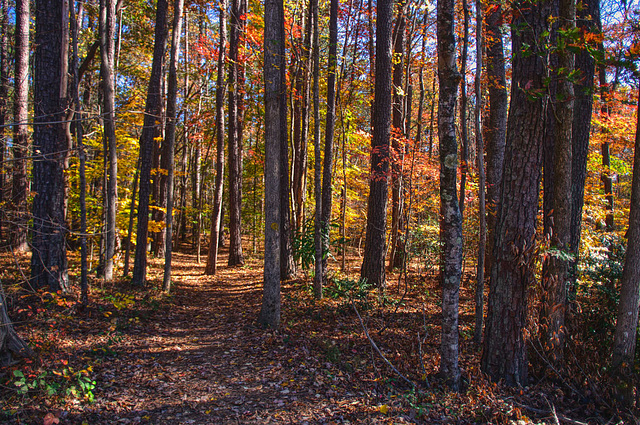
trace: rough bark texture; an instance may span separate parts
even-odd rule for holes
[[[11,234],[11,245],[15,251],[24,251],[28,250],[27,239],[27,224],[26,213],[28,188],[27,173],[27,162],[26,158],[29,142],[29,133],[27,123],[28,116],[29,68],[29,0],[16,0],[15,52],[14,95],[14,121],[15,125],[13,129],[13,176],[11,198],[11,209],[13,213],[12,221],[14,222]]]
[[[521,14],[514,19],[512,34],[513,46],[513,77],[504,164],[510,164],[509,169],[505,168],[502,178],[502,193],[497,225],[491,272],[487,320],[482,359],[482,369],[494,381],[502,380],[509,385],[526,385],[527,378],[526,344],[524,330],[527,313],[527,290],[534,281],[533,255],[542,160],[543,136],[543,122],[546,104],[544,80],[546,72],[545,52],[539,50],[540,40],[546,28],[550,2],[544,1],[539,3],[522,5]]]
[[[543,300],[541,323],[544,334],[543,344],[552,362],[559,364],[563,358],[566,331],[565,327],[566,297],[569,261],[565,258],[570,248],[571,203],[572,187],[572,137],[574,94],[573,84],[568,78],[575,65],[574,55],[567,47],[568,40],[560,34],[564,32],[570,33],[575,27],[575,2],[571,0],[560,0],[559,5],[560,29],[558,41],[558,60],[559,70],[558,91],[554,100],[556,124],[554,151],[554,180],[551,248],[565,255],[551,255],[547,257],[548,262],[547,273],[542,282]]]
[[[466,78],[469,38],[469,28],[470,14],[467,0],[462,0],[462,4],[464,15],[461,61],[461,72],[462,78],[460,84],[461,95],[460,98],[460,109],[461,145],[461,174],[459,200],[459,207],[461,216],[464,216],[464,212],[465,202],[469,155],[468,125],[467,114],[468,109],[467,88]]]
[[[443,250],[441,264],[442,286],[442,327],[440,352],[441,357],[439,374],[453,391],[459,390],[461,372],[458,361],[459,344],[458,325],[459,286],[460,286],[462,258],[462,223],[456,191],[456,181],[458,164],[457,151],[457,142],[455,130],[455,112],[457,100],[457,88],[461,78],[456,63],[454,25],[454,0],[439,0],[437,6],[437,37],[439,90],[438,125],[440,164],[440,238]]]
[[[404,111],[404,98],[403,83],[405,58],[404,54],[406,23],[405,9],[406,3],[402,1],[399,6],[393,33],[393,53],[394,57],[393,72],[393,81],[392,136],[393,155],[391,161],[391,189],[392,193],[391,234],[391,247],[389,259],[389,269],[401,267],[403,263],[404,251],[401,224],[404,206],[403,183],[404,138],[406,134]]]
[[[280,158],[282,141],[286,139],[286,133],[281,124],[281,114],[285,113],[281,99],[282,92],[286,90],[284,76],[281,70],[285,68],[284,51],[284,5],[282,0],[265,0],[264,66],[265,96],[265,234],[264,279],[262,306],[258,322],[273,329],[278,328],[280,320],[280,231],[280,198],[279,194],[280,176]]]
[[[67,143],[64,126],[60,122],[64,120],[67,103],[67,80],[66,69],[67,51],[62,49],[66,44],[63,27],[64,22],[68,23],[64,14],[63,0],[39,0],[36,4],[36,20],[34,90],[34,144],[33,187],[36,194],[33,203],[33,234],[30,284],[34,288],[48,287],[51,291],[68,290],[66,246],[66,229],[64,215],[64,190],[65,184],[63,171],[67,150]]]
[[[579,253],[580,239],[582,224],[582,213],[584,202],[584,192],[591,125],[595,68],[595,60],[587,49],[581,49],[575,59],[576,70],[580,71],[579,80],[574,85],[575,97],[572,136],[572,178],[571,237],[570,246],[574,259],[570,266],[571,272],[570,278],[572,282],[570,289],[570,301],[575,300],[577,272],[577,262]],[[600,19],[600,11],[599,0],[590,0],[585,7],[578,10],[577,26],[583,31],[598,32],[598,23]]]
[[[224,70],[226,51],[226,1],[222,0],[219,7],[219,24],[220,38],[216,90],[216,172],[214,194],[213,214],[211,222],[211,231],[208,255],[205,270],[205,274],[212,275],[216,274],[220,231],[222,219],[222,205],[223,199],[224,177],[225,154],[224,149],[224,101],[225,91]]]
[[[486,30],[487,34],[486,49],[487,62],[486,67],[489,96],[489,111],[488,122],[485,128],[486,168],[487,206],[487,252],[485,266],[485,273],[488,277],[491,271],[497,218],[497,212],[500,200],[501,186],[503,168],[507,120],[508,96],[506,85],[506,79],[503,37],[501,29],[502,17],[502,12],[501,2],[493,4],[486,18]]]
[[[0,3],[0,96],[0,205],[4,205],[5,163],[5,155],[7,143],[6,138],[7,129],[5,127],[8,115],[9,115],[8,106],[9,72],[8,50],[9,40],[9,17],[7,4],[7,0],[1,0]],[[5,223],[5,215],[6,207],[0,213],[0,240],[3,240],[3,235]]]
[[[390,155],[392,88],[392,36],[393,0],[379,0],[377,6],[376,36],[375,84],[373,115],[373,126],[370,176],[365,247],[361,276],[366,281],[381,288],[385,286],[385,252],[386,248],[385,237],[387,206],[388,180]]]
[[[331,0],[330,7],[329,38],[328,76],[327,89],[327,104],[323,166],[322,195],[322,205],[321,224],[323,239],[323,279],[326,279],[332,206],[332,186],[334,147],[334,138],[336,115],[336,83],[337,61],[338,27],[338,0]]]
[[[0,281],[0,367],[5,367],[11,365],[13,362],[13,356],[20,357],[32,357],[34,354],[30,347],[18,336],[13,327],[13,324],[8,316],[6,302],[2,284]]]
[[[166,138],[168,159],[167,188],[166,186],[167,200],[165,223],[165,246],[164,250],[165,260],[163,280],[163,290],[169,293],[171,285],[172,235],[173,225],[174,181],[174,169],[176,129],[176,122],[177,118],[176,103],[178,91],[177,71],[178,59],[180,52],[180,42],[182,18],[183,0],[177,0],[174,4],[174,13],[171,52],[169,67],[167,107]]]
[[[480,46],[476,49],[475,101],[476,99],[475,112],[475,123],[477,158],[478,180],[479,231],[477,274],[475,296],[475,320],[474,341],[479,345],[482,341],[482,336],[484,320],[484,311],[483,313],[484,302],[485,258],[487,237],[486,214],[486,205],[485,190],[486,178],[484,160],[484,148],[482,123],[482,84],[483,50],[484,46],[483,31],[483,5],[481,0],[476,0],[476,46]]]
[[[146,281],[147,253],[147,242],[149,215],[149,201],[151,186],[151,169],[153,164],[154,138],[162,124],[161,116],[162,102],[162,93],[161,88],[164,54],[168,33],[167,15],[168,9],[167,0],[158,0],[156,12],[156,19],[154,53],[145,109],[144,123],[140,140],[140,174],[138,215],[136,249],[132,280],[134,285],[144,285]]]
[[[117,171],[118,167],[117,154],[117,145],[115,129],[115,90],[114,74],[115,42],[116,0],[100,0],[100,17],[99,22],[101,57],[100,71],[103,97],[103,120],[105,144],[109,149],[105,153],[108,170],[106,194],[104,204],[106,220],[105,227],[105,254],[103,276],[107,282],[113,279],[115,249],[116,243],[117,182]]]
[[[639,308],[640,304],[640,131],[636,130],[632,187],[629,221],[627,236],[628,242],[621,282],[621,287],[613,349],[613,368],[619,379],[618,394],[626,404],[633,404],[633,389],[631,385],[635,355]],[[640,97],[637,124],[640,129]]]
[[[241,169],[242,156],[241,151],[242,126],[241,113],[241,99],[243,95],[240,88],[241,72],[239,61],[239,55],[241,47],[241,36],[244,27],[246,7],[244,0],[231,0],[230,41],[229,100],[228,147],[229,161],[229,253],[228,266],[235,266],[244,264],[241,240],[241,184],[242,180]]]
[[[322,246],[322,229],[321,225],[322,203],[321,174],[320,123],[320,117],[319,70],[320,66],[318,8],[318,0],[311,0],[311,4],[313,20],[313,106],[314,128],[314,195],[315,205],[314,228],[314,272],[315,272],[313,285],[315,299],[321,299],[323,294]]]

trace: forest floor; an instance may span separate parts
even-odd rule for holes
[[[204,276],[204,263],[197,264],[194,254],[175,253],[171,296],[160,292],[162,260],[151,260],[148,288],[134,289],[123,280],[102,286],[95,281],[87,308],[81,308],[74,297],[20,290],[20,270],[27,270],[29,256],[0,255],[0,275],[7,294],[10,315],[19,334],[35,349],[37,355],[0,371],[0,421],[11,424],[350,424],[585,423],[634,423],[633,417],[586,390],[573,391],[559,380],[539,378],[526,388],[511,389],[489,383],[479,371],[480,350],[473,342],[473,284],[470,276],[461,289],[461,362],[465,386],[460,393],[447,392],[437,380],[439,337],[439,291],[435,274],[425,271],[406,283],[393,274],[383,299],[337,278],[329,286],[326,299],[316,303],[311,296],[309,277],[282,284],[282,327],[276,331],[260,329],[256,324],[262,296],[262,273],[260,261],[250,257],[241,268],[227,268],[224,252],[216,276]],[[373,341],[385,357],[412,385],[391,369],[374,348]],[[360,259],[354,257],[347,266],[355,278]]]

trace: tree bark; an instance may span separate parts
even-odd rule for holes
[[[330,5],[329,38],[329,47],[327,93],[327,103],[324,152],[323,165],[322,199],[321,229],[323,240],[323,265],[322,269],[323,275],[323,281],[326,281],[328,252],[329,248],[331,218],[332,206],[332,187],[334,144],[334,139],[336,115],[336,84],[337,62],[338,26],[338,0],[331,0]]]
[[[394,57],[393,72],[393,84],[392,133],[391,184],[392,197],[391,214],[391,248],[389,258],[389,269],[401,267],[404,261],[404,252],[403,239],[400,234],[403,226],[401,224],[404,206],[403,187],[403,180],[404,140],[406,133],[404,107],[405,94],[403,88],[404,67],[405,57],[404,52],[406,25],[406,19],[405,12],[406,4],[404,0],[399,3],[398,13],[393,33],[393,53]]]
[[[441,357],[439,373],[453,391],[459,391],[461,373],[458,361],[459,347],[458,324],[459,291],[462,261],[462,222],[456,190],[456,183],[458,164],[455,125],[455,112],[457,100],[457,88],[461,78],[456,66],[454,23],[454,0],[439,0],[437,6],[437,38],[439,91],[438,122],[440,165],[440,240],[443,248],[441,264],[442,286],[442,328],[440,353]]]
[[[168,6],[167,0],[158,0],[157,4],[154,49],[152,67],[145,109],[144,122],[140,142],[140,174],[138,215],[136,249],[132,280],[133,285],[143,286],[146,282],[147,252],[147,244],[149,213],[149,198],[151,187],[151,169],[153,164],[154,138],[162,123],[161,113],[162,109],[162,71],[164,63],[164,54],[168,33],[168,24],[167,20]]]
[[[385,283],[385,238],[390,150],[391,123],[392,87],[392,38],[393,0],[379,0],[377,6],[375,72],[375,86],[373,116],[373,127],[369,190],[369,195],[367,205],[367,220],[364,257],[361,272],[361,278],[374,285],[384,289]]]
[[[13,174],[11,198],[11,209],[13,213],[12,219],[14,223],[11,234],[11,245],[15,251],[24,251],[28,250],[27,239],[27,216],[26,212],[28,191],[27,170],[27,152],[29,144],[29,133],[27,123],[28,116],[29,70],[29,25],[30,17],[29,0],[16,0],[15,48],[14,99],[14,123],[16,124],[13,128]]]
[[[114,76],[115,42],[116,0],[100,0],[100,18],[99,22],[101,57],[100,75],[103,94],[103,121],[105,144],[109,150],[105,153],[108,171],[106,194],[104,201],[104,208],[106,213],[105,234],[105,252],[104,267],[102,271],[105,280],[110,282],[113,278],[116,237],[117,189],[117,172],[118,168],[117,153],[117,145],[115,129],[115,85]]]
[[[486,17],[486,24],[487,40],[486,44],[487,66],[486,65],[489,96],[489,111],[488,122],[485,128],[486,163],[487,219],[487,246],[485,266],[485,273],[488,277],[491,273],[493,257],[493,247],[496,234],[497,212],[499,207],[503,169],[507,120],[507,110],[509,100],[507,90],[503,38],[501,27],[503,10],[500,2],[490,3],[488,15]]]
[[[214,194],[214,200],[209,249],[205,270],[205,274],[210,275],[215,275],[217,268],[217,261],[220,235],[222,218],[222,208],[224,181],[224,164],[225,160],[224,145],[224,133],[225,129],[224,118],[224,105],[225,87],[224,74],[226,51],[226,40],[227,36],[226,25],[226,1],[222,0],[219,7],[219,23],[220,39],[216,88],[216,141],[217,145],[216,160],[216,172]]]
[[[180,44],[183,4],[183,0],[177,0],[174,4],[174,12],[171,49],[169,68],[168,85],[167,112],[166,131],[165,130],[168,158],[167,188],[166,186],[167,202],[165,220],[165,238],[164,259],[163,292],[170,293],[171,283],[172,245],[174,190],[174,170],[176,127],[177,114],[176,105],[178,90],[177,69]]]
[[[540,38],[547,30],[547,23],[550,11],[550,1],[543,1],[520,9],[522,13],[514,19],[512,32],[513,54],[513,74],[504,163],[511,165],[504,170],[502,178],[502,194],[500,203],[491,271],[487,318],[482,359],[482,370],[494,381],[503,380],[508,385],[525,385],[527,381],[526,343],[524,330],[527,314],[527,291],[534,281],[533,257],[539,196],[544,130],[543,122],[547,100],[545,94],[546,61]]]
[[[240,86],[241,72],[239,61],[241,46],[241,35],[244,29],[246,7],[244,0],[231,0],[230,36],[229,105],[228,141],[229,145],[228,151],[229,159],[229,253],[228,266],[236,266],[244,264],[241,241],[241,185],[242,179],[241,170],[242,164],[241,141],[242,135],[241,106],[243,94]]]
[[[9,77],[9,62],[8,58],[9,36],[9,16],[7,4],[7,0],[1,0],[0,3],[0,95],[0,205],[4,205],[5,163],[5,155],[7,143],[5,125],[9,114],[8,101]],[[4,207],[0,214],[0,242],[3,238],[6,218],[5,215],[6,208]]]
[[[636,339],[640,301],[640,130],[640,98],[639,96],[637,126],[635,144],[629,223],[627,234],[628,243],[621,281],[620,300],[617,317],[613,348],[613,370],[619,381],[617,387],[618,396],[626,405],[633,405],[633,390],[632,379],[636,345]]]
[[[284,31],[284,5],[282,0],[265,0],[264,66],[265,96],[265,236],[264,281],[262,304],[260,315],[258,320],[261,325],[275,329],[279,328],[280,318],[280,246],[280,206],[279,186],[281,181],[279,169],[282,163],[279,157],[281,153],[281,146],[286,137],[286,131],[282,126],[281,114],[286,113],[283,109],[282,94],[286,89],[283,70],[285,68],[284,51],[285,38]]]
[[[320,115],[319,72],[320,64],[319,25],[318,0],[311,0],[313,20],[313,103],[314,129],[314,196],[315,204],[314,227],[314,276],[313,289],[315,298],[319,300],[323,295],[323,272],[322,268],[323,264],[322,259],[322,226],[321,222],[322,206],[321,169]]]
[[[462,0],[462,4],[464,15],[462,47],[461,62],[461,75],[462,77],[460,85],[461,94],[460,99],[460,117],[462,161],[461,162],[461,173],[459,203],[459,207],[461,218],[464,214],[467,176],[468,173],[469,147],[467,117],[468,104],[467,97],[467,88],[466,77],[469,37],[469,26],[470,14],[467,0]]]
[[[8,315],[4,291],[0,281],[0,367],[10,366],[13,362],[13,355],[20,357],[32,357],[34,354],[30,347],[18,336]]]
[[[486,178],[484,160],[483,122],[482,117],[483,104],[482,103],[483,53],[485,45],[483,35],[483,18],[484,8],[481,0],[476,0],[476,47],[475,103],[475,129],[476,139],[478,179],[479,231],[477,273],[475,296],[475,319],[474,342],[479,345],[482,341],[484,318],[484,298],[485,262],[487,235],[485,190]]]

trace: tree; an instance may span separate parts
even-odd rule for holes
[[[458,312],[462,259],[462,221],[456,191],[456,181],[458,165],[455,126],[455,111],[457,100],[457,88],[461,78],[456,65],[454,25],[454,0],[439,0],[437,6],[437,36],[439,92],[438,125],[440,164],[440,239],[443,247],[441,264],[442,286],[442,325],[440,374],[452,390],[458,391],[461,373],[458,362]]]
[[[6,140],[6,131],[5,127],[8,114],[8,109],[9,69],[8,51],[9,41],[9,17],[7,4],[7,0],[0,0],[1,9],[0,14],[0,108],[0,189],[0,205],[4,204],[5,163],[5,155],[7,143]],[[5,220],[5,213],[3,210],[0,214],[0,240],[2,239]]]
[[[631,384],[631,378],[635,356],[639,308],[640,310],[640,95],[638,105],[637,127],[635,139],[630,211],[629,216],[629,226],[626,236],[628,241],[621,281],[620,298],[618,308],[615,333],[614,338],[612,367],[619,380],[618,395],[626,404],[633,405],[633,388]]]
[[[389,264],[390,269],[401,267],[404,261],[404,252],[403,239],[400,234],[403,226],[402,222],[404,202],[403,174],[404,144],[403,139],[406,135],[404,106],[405,96],[403,84],[405,56],[404,52],[406,25],[406,1],[400,1],[393,33],[393,53],[394,57],[393,74],[392,140],[393,156],[391,162],[391,188],[392,192],[391,245]]]
[[[575,2],[571,0],[560,0],[559,7],[560,28],[558,34],[557,52],[558,56],[558,87],[554,108],[556,123],[554,135],[553,192],[551,249],[560,254],[547,256],[547,275],[543,277],[543,306],[541,316],[545,348],[550,354],[552,361],[558,364],[563,358],[565,335],[566,294],[569,262],[561,253],[568,253],[570,246],[571,203],[566,200],[571,199],[572,191],[571,171],[572,167],[572,136],[574,92],[573,83],[570,79],[574,68],[574,57],[568,45],[571,41],[564,34],[571,34],[575,26]]]
[[[27,219],[23,214],[27,206],[28,185],[27,176],[27,150],[29,143],[29,135],[27,123],[28,116],[29,70],[29,29],[30,13],[29,0],[16,0],[15,52],[14,93],[14,123],[16,124],[13,128],[13,156],[11,206],[14,215],[12,219],[14,223],[11,235],[11,245],[15,251],[26,251],[28,247],[27,242]]]
[[[486,25],[486,34],[487,75],[489,98],[489,110],[485,136],[486,164],[487,243],[485,267],[485,273],[488,277],[491,272],[497,215],[500,199],[502,175],[503,171],[505,143],[506,137],[508,98],[506,78],[503,38],[501,26],[502,20],[502,5],[501,1],[491,2],[487,8]]]
[[[246,4],[245,0],[231,0],[231,7],[229,56],[230,62],[229,77],[228,144],[229,166],[229,253],[228,266],[236,266],[244,264],[241,241],[241,192],[242,173],[241,168],[242,164],[242,139],[243,127],[242,100],[243,96],[242,81],[242,67],[239,61],[243,43],[241,38],[245,25]]]
[[[216,89],[216,150],[216,172],[214,193],[213,216],[212,216],[210,241],[205,274],[212,275],[216,274],[218,251],[222,218],[222,208],[224,181],[224,133],[225,129],[224,120],[224,100],[225,92],[224,69],[226,52],[226,1],[222,0],[219,7],[219,27],[220,35]]]
[[[116,243],[117,182],[118,158],[117,145],[115,129],[115,82],[114,78],[115,42],[116,0],[101,0],[99,26],[100,38],[101,60],[100,71],[103,97],[103,115],[105,158],[108,165],[107,175],[107,186],[104,201],[104,207],[106,220],[105,227],[105,250],[104,267],[102,271],[104,279],[108,281],[113,279],[114,260]]]
[[[170,291],[171,281],[172,241],[173,220],[174,170],[176,127],[177,114],[176,105],[178,91],[177,72],[178,59],[180,46],[183,0],[177,0],[174,4],[174,13],[171,50],[169,67],[167,108],[166,135],[165,143],[167,144],[168,161],[167,185],[166,189],[167,199],[165,226],[165,262],[163,280],[163,290],[168,293]]]
[[[265,0],[264,64],[265,100],[265,233],[264,279],[262,306],[258,322],[264,326],[277,330],[280,320],[280,252],[280,223],[280,164],[281,145],[286,138],[286,133],[282,125],[281,114],[286,114],[286,109],[283,110],[282,93],[285,89],[284,73],[280,72],[285,68],[284,51],[285,36],[284,31],[284,5],[282,0]]]
[[[36,5],[36,17],[34,89],[34,142],[33,189],[36,194],[33,203],[33,209],[31,275],[30,284],[32,288],[48,287],[52,291],[67,291],[69,283],[68,279],[66,245],[66,228],[64,212],[65,182],[63,171],[67,153],[67,142],[63,123],[67,106],[67,37],[68,11],[63,0],[37,0]]]
[[[487,319],[482,358],[482,369],[493,381],[502,380],[509,385],[525,385],[527,376],[526,346],[524,330],[527,313],[527,291],[534,281],[533,255],[541,173],[544,127],[543,122],[547,100],[545,95],[546,55],[541,38],[548,32],[547,24],[550,11],[550,1],[513,5],[522,12],[514,19],[512,33],[513,57],[513,67],[510,110],[508,120],[504,163],[511,166],[505,167],[502,177],[502,194],[499,206],[491,272]]]
[[[368,282],[381,288],[385,286],[385,237],[387,206],[388,180],[390,152],[392,89],[392,38],[393,0],[379,0],[377,6],[375,61],[375,85],[374,102],[372,122],[373,128],[369,183],[369,195],[367,203],[367,221],[365,241],[365,249],[361,273],[361,277]]]
[[[5,367],[11,365],[13,355],[21,357],[32,357],[34,354],[30,347],[18,336],[8,315],[3,287],[0,281],[0,367]]]
[[[330,231],[332,203],[332,186],[334,146],[334,140],[336,113],[336,84],[337,62],[338,26],[338,0],[331,0],[330,4],[329,37],[328,77],[327,84],[327,103],[324,152],[323,164],[321,230],[323,241],[323,252],[322,256],[323,264],[322,271],[324,280],[327,273],[327,265],[329,237]]]
[[[156,20],[152,68],[149,83],[145,108],[144,122],[140,142],[140,174],[138,215],[136,249],[132,280],[133,285],[144,285],[146,281],[147,253],[147,241],[149,217],[149,200],[151,185],[151,170],[153,162],[154,139],[159,132],[161,123],[162,93],[161,86],[165,47],[168,35],[167,18],[168,4],[167,0],[158,0],[156,8]]]
[[[314,227],[314,280],[313,285],[314,295],[316,299],[321,299],[323,294],[323,272],[322,268],[323,264],[322,257],[322,227],[321,223],[322,205],[321,173],[320,134],[320,108],[319,79],[320,60],[318,0],[311,0],[313,27],[313,106],[314,130],[314,196],[315,204]]]

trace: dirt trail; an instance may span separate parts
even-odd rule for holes
[[[238,269],[220,268],[216,277],[203,276],[204,264],[198,265],[191,256],[178,254],[174,270],[173,305],[168,309],[160,309],[141,326],[132,326],[113,348],[117,355],[96,367],[96,403],[81,408],[84,412],[69,413],[66,421],[94,424],[101,423],[246,424],[291,423],[301,424],[346,423],[381,423],[385,419],[373,408],[368,408],[367,395],[353,386],[353,381],[332,375],[330,365],[321,361],[303,336],[265,331],[254,326],[261,299],[261,273],[257,264]]]

